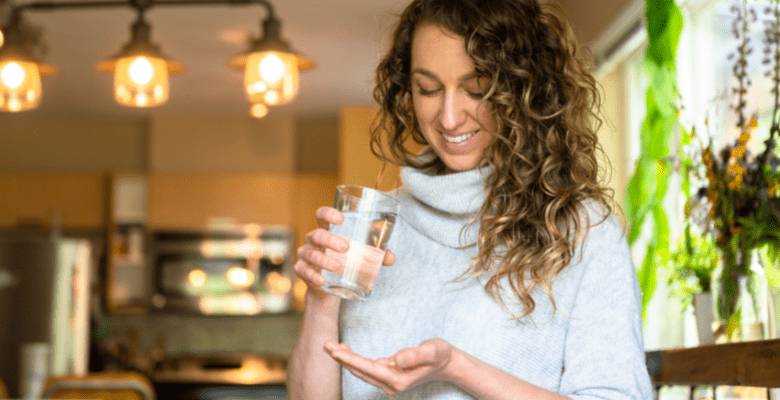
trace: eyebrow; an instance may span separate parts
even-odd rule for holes
[[[440,81],[440,79],[434,73],[429,70],[422,68],[415,68],[412,70],[412,74],[418,73],[426,76],[433,79]],[[469,73],[462,76],[458,79],[459,82],[463,82],[478,77],[478,75],[476,71]]]

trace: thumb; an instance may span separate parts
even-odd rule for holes
[[[394,264],[396,260],[395,256],[394,255],[391,250],[387,250],[384,257],[383,264],[385,266],[390,266]]]

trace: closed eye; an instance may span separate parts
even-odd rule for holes
[[[481,100],[484,98],[485,94],[480,92],[475,92],[467,91],[468,96],[476,100]]]
[[[427,90],[422,88],[423,87],[418,87],[417,93],[423,96],[432,96],[436,94],[440,89]]]

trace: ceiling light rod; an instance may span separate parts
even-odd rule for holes
[[[36,46],[22,30],[23,12],[94,8],[129,7],[135,10],[136,18],[131,27],[131,38],[118,53],[98,63],[97,70],[114,73],[114,88],[115,100],[122,105],[141,108],[164,104],[168,99],[169,86],[168,75],[182,72],[183,66],[165,55],[157,44],[151,41],[151,27],[144,16],[149,9],[160,6],[245,5],[261,5],[265,10],[267,15],[261,20],[260,35],[251,37],[247,49],[229,59],[228,66],[244,72],[244,87],[246,96],[250,103],[252,115],[259,118],[267,112],[267,107],[290,103],[298,94],[299,72],[313,69],[314,62],[296,50],[281,35],[281,24],[269,0],[129,0],[57,1],[34,1],[13,6],[10,11],[10,18],[1,29],[7,38],[0,48],[0,67],[6,79],[0,82],[0,111],[18,112],[37,108],[41,98],[40,75],[52,74],[55,69],[43,62],[36,53]]]
[[[117,7],[127,6],[135,8],[148,9],[157,6],[192,5],[247,5],[256,4],[262,6],[266,9],[268,18],[277,19],[272,4],[266,0],[102,0],[104,1],[81,1],[67,2],[45,1],[35,1],[30,3],[20,4],[13,6],[12,13],[19,13],[26,10],[50,10],[84,8]]]

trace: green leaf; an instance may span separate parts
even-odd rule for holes
[[[647,28],[649,43],[648,50],[648,56],[654,60],[657,64],[662,65],[669,62],[674,63],[677,48],[682,31],[683,25],[683,17],[674,0],[646,0],[646,6]]]
[[[642,315],[644,321],[646,314],[647,306],[652,298],[657,286],[657,273],[654,260],[655,258],[655,245],[653,243],[647,247],[644,259],[641,268],[637,271],[640,289],[642,293]]]
[[[655,229],[655,251],[659,264],[665,264],[667,261],[669,256],[670,238],[669,240],[670,232],[668,220],[666,213],[661,204],[657,204],[653,209],[653,213]]]
[[[669,155],[669,146],[676,123],[678,93],[676,89],[675,62],[676,53],[683,25],[683,17],[674,0],[646,0],[646,9],[648,40],[648,46],[645,53],[644,68],[649,83],[645,94],[646,110],[640,133],[640,154],[627,187],[626,207],[629,229],[629,244],[634,245],[648,222],[647,215],[652,217],[652,229],[644,258],[638,271],[638,277],[643,293],[643,319],[647,303],[652,297],[657,284],[656,269],[658,260],[666,261],[669,256],[669,231],[668,222],[663,206],[668,186],[669,170],[663,159]]]

